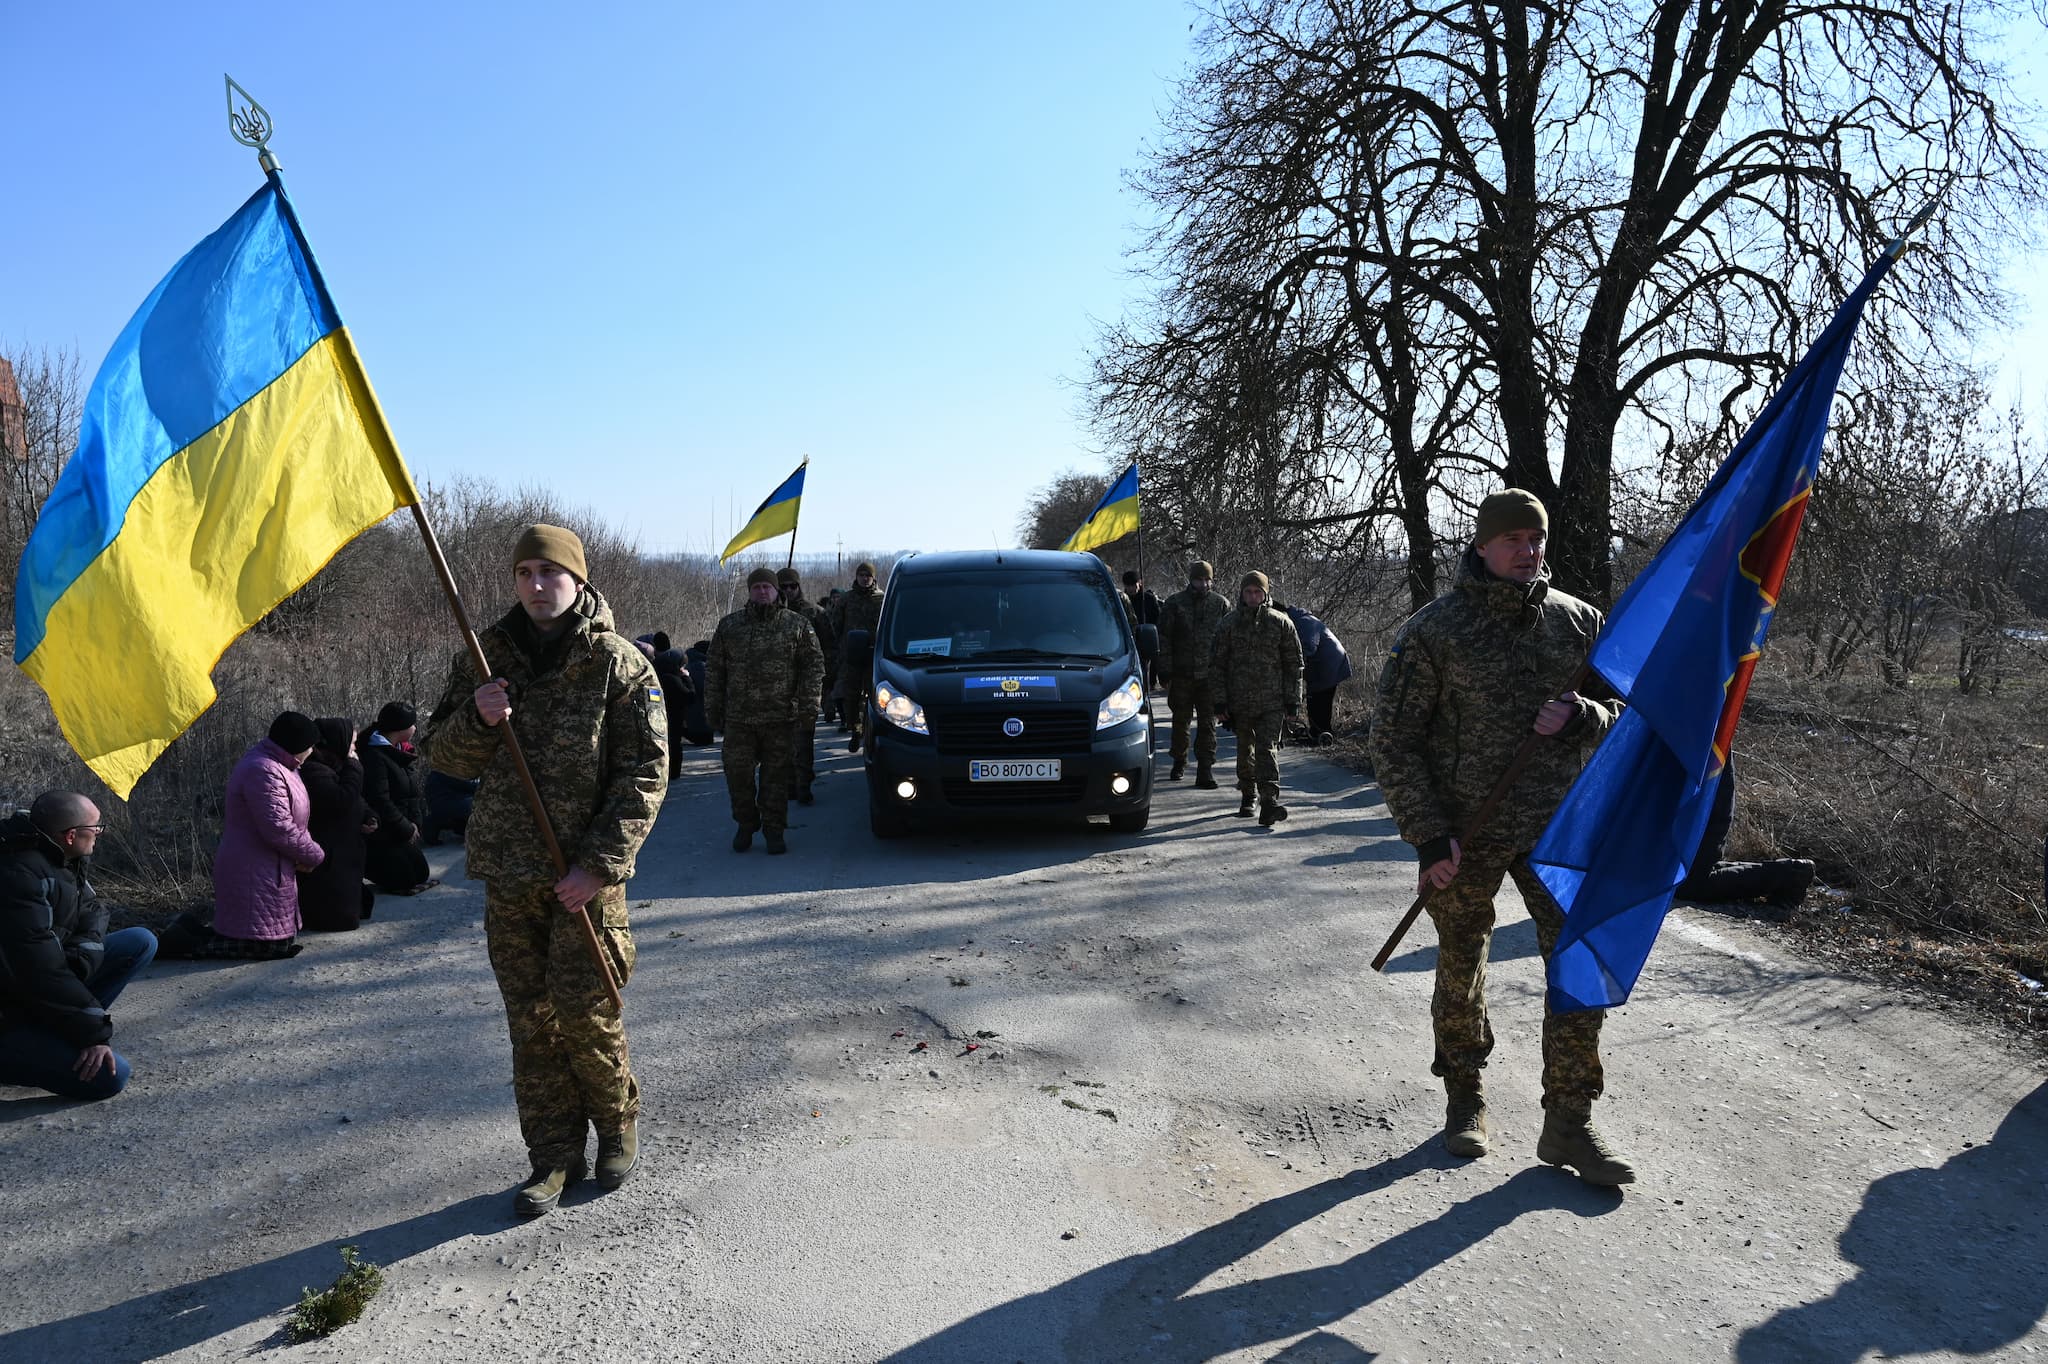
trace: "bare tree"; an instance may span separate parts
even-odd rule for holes
[[[4,489],[0,489],[0,552],[6,565],[4,592],[8,618],[11,622],[15,569],[44,504],[76,447],[85,398],[79,358],[75,350],[21,347],[7,349],[3,356],[11,365],[21,400],[23,459],[0,458],[0,478],[4,478]]]
[[[1218,0],[1203,53],[1136,185],[1158,209],[1160,226],[1140,250],[1160,283],[1151,307],[1104,341],[1096,386],[1104,426],[1134,449],[1149,427],[1164,467],[1200,464],[1204,422],[1277,482],[1274,516],[1316,530],[1336,518],[1398,517],[1409,532],[1411,576],[1433,561],[1428,503],[1447,510],[1496,477],[1533,490],[1553,508],[1553,559],[1563,585],[1601,600],[1611,596],[1616,446],[1662,453],[1702,429],[1737,430],[1893,231],[1948,183],[1923,251],[1907,256],[1891,285],[1912,307],[1874,309],[1866,334],[1890,384],[2001,308],[1994,278],[1979,266],[2040,201],[2044,155],[2006,118],[2011,99],[1998,56],[2006,28],[2031,21],[2001,0],[1963,9],[1843,0],[1763,0],[1425,6],[1405,0]],[[1317,482],[1341,496],[1313,515],[1286,503]],[[1270,362],[1249,387],[1229,358],[1250,353]]]

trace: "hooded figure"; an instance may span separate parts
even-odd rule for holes
[[[320,740],[299,770],[310,800],[309,832],[326,855],[319,868],[299,874],[300,910],[307,930],[342,931],[355,929],[370,913],[375,891],[363,884],[365,805],[361,797],[364,768],[354,752],[354,735],[349,721],[343,718],[324,718],[316,722]]]

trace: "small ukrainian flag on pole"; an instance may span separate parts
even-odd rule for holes
[[[807,456],[799,467],[761,503],[750,520],[733,538],[720,556],[721,565],[749,546],[785,533],[794,534],[797,526],[808,460]]]
[[[1140,523],[1138,466],[1135,460],[1119,477],[1099,501],[1086,520],[1060,547],[1063,551],[1086,551],[1115,540],[1138,529]]]
[[[87,765],[123,798],[166,747],[215,701],[210,669],[235,639],[318,572],[346,543],[419,498],[274,169],[264,187],[175,266],[134,314],[102,364],[87,397],[77,451],[46,502],[24,551],[15,584],[16,663],[44,689],[65,736]]]

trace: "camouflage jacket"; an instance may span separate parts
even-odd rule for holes
[[[847,588],[835,601],[829,620],[836,642],[843,642],[849,631],[866,630],[872,636],[878,625],[884,593],[878,584],[863,592],[856,584]]]
[[[1511,761],[1544,702],[1567,690],[1603,624],[1599,610],[1549,586],[1548,572],[1527,587],[1494,577],[1468,549],[1451,591],[1418,610],[1398,632],[1381,674],[1371,742],[1376,778],[1403,837],[1418,849],[1457,836]],[[1579,711],[1559,736],[1538,743],[1533,757],[1477,841],[1494,853],[1517,854],[1532,848],[1596,742],[1618,717],[1619,704],[1596,678],[1580,689]]]
[[[1224,615],[1214,634],[1210,675],[1217,711],[1248,716],[1301,710],[1303,703],[1303,659],[1298,635],[1289,617],[1265,604],[1252,608],[1241,604]]]
[[[609,884],[624,883],[633,873],[637,852],[651,830],[667,788],[667,727],[662,690],[651,663],[615,630],[610,609],[597,590],[586,585],[578,592],[566,633],[550,641],[537,636],[520,605],[479,635],[486,659],[509,686],[513,725],[565,857]],[[558,879],[499,728],[485,725],[472,699],[479,683],[466,650],[456,653],[443,694],[425,727],[433,769],[461,779],[481,779],[466,832],[468,871],[475,878],[551,885]]]
[[[1160,671],[1170,678],[1202,678],[1209,674],[1215,630],[1230,608],[1228,600],[1218,592],[1199,593],[1190,587],[1171,595],[1163,606],[1159,623],[1160,647]]]
[[[810,601],[799,592],[794,602],[783,602],[785,608],[806,621],[811,625],[819,644],[822,656],[828,665],[836,654],[837,638],[826,608]]]
[[[710,641],[705,702],[707,718],[713,729],[723,731],[730,724],[788,724],[815,714],[823,679],[823,656],[816,633],[804,619],[776,604],[762,606],[751,603],[721,619]]]

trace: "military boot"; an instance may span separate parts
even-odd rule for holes
[[[1573,1169],[1584,1182],[1606,1188],[1635,1182],[1635,1173],[1628,1161],[1612,1148],[1591,1124],[1590,1113],[1571,1113],[1552,1107],[1545,1110],[1545,1120],[1535,1153],[1544,1163]]]
[[[1248,818],[1253,816],[1256,798],[1253,792],[1247,791],[1242,793],[1240,805],[1235,813],[1236,817]]]
[[[764,841],[766,853],[773,855],[780,855],[787,853],[787,846],[784,839],[783,831],[778,829],[764,830]]]
[[[621,1131],[613,1134],[599,1134],[598,1155],[595,1170],[597,1182],[605,1190],[615,1190],[625,1182],[637,1165],[638,1146],[637,1139],[637,1120],[629,1119]]]
[[[518,1190],[515,1196],[515,1214],[526,1217],[536,1217],[551,1211],[557,1206],[566,1187],[582,1179],[586,1171],[584,1158],[580,1155],[567,1165],[547,1167],[535,1165],[529,1182]]]
[[[1259,824],[1269,827],[1286,820],[1288,816],[1287,808],[1278,801],[1261,801],[1259,816]]]
[[[1195,783],[1195,788],[1213,790],[1218,788],[1218,784],[1213,775],[1213,765],[1208,762],[1199,762]]]
[[[749,825],[739,825],[732,841],[734,852],[746,852],[751,846],[753,830]]]
[[[1446,1076],[1447,1108],[1444,1132],[1444,1146],[1453,1155],[1470,1159],[1487,1155],[1489,1134],[1488,1121],[1481,1080],[1475,1075],[1470,1077]]]
[[[1185,757],[1175,757],[1172,762],[1168,776],[1169,781],[1177,782],[1182,780],[1185,770]]]

